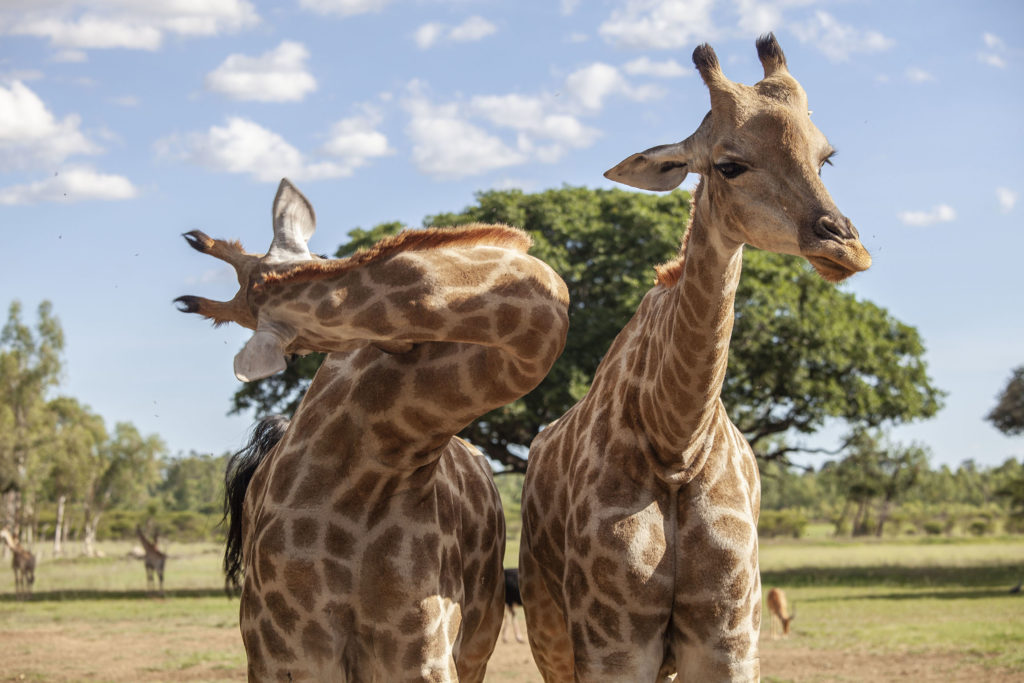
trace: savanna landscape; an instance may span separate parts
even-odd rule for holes
[[[1024,574],[1024,538],[1015,535],[986,538],[843,540],[828,537],[825,529],[814,528],[806,539],[765,541],[760,548],[764,586],[783,586],[797,614],[790,637],[771,641],[766,611],[762,626],[762,678],[767,681],[1024,681],[1024,596],[1009,593]],[[132,543],[100,543],[103,558],[41,558],[33,597],[25,601],[15,600],[10,569],[0,572],[0,655],[5,663],[0,680],[54,682],[91,681],[244,681],[245,659],[237,624],[238,600],[225,597],[220,575],[221,546],[212,542],[168,543],[167,592],[163,598],[147,593],[142,561],[130,555]],[[486,680],[526,683],[541,680],[525,643],[516,643],[509,631],[508,642],[497,642]],[[509,562],[517,546],[509,543]]]

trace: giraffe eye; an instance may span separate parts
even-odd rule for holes
[[[714,168],[727,179],[732,179],[740,175],[746,171],[747,167],[741,164],[733,162],[726,162],[724,163],[716,164]]]

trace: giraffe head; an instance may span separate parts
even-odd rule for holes
[[[701,174],[710,217],[731,239],[775,252],[804,256],[824,279],[837,282],[869,267],[871,259],[851,221],[839,212],[820,178],[821,168],[836,152],[811,120],[805,91],[788,72],[785,57],[772,33],[757,39],[757,49],[765,77],[752,87],[733,82],[722,73],[715,51],[706,44],[696,47],[692,58],[711,95],[711,109],[695,132],[682,142],[658,146],[632,155],[605,173],[606,178],[642,189],[664,191],[677,187],[690,171]]]
[[[261,289],[268,280],[323,259],[309,252],[307,244],[315,229],[315,214],[309,201],[290,181],[282,178],[272,208],[273,238],[267,254],[252,254],[245,251],[239,242],[213,239],[197,229],[184,234],[185,239],[196,250],[227,262],[234,268],[240,287],[232,300],[223,302],[187,295],[174,299],[182,312],[197,313],[214,321],[215,326],[232,321],[257,332],[235,359],[236,376],[243,381],[266,376],[285,369],[285,353],[309,352],[305,349],[289,348],[271,326],[258,324],[257,300]]]

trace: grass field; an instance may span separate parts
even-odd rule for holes
[[[1010,595],[1009,588],[1024,577],[1024,537],[973,540],[846,542],[824,539],[762,543],[763,586],[783,586],[798,612],[791,638],[769,641],[765,614],[761,672],[767,681],[1024,681],[1024,595]],[[0,681],[244,681],[244,657],[237,629],[237,602],[223,596],[219,565],[221,548],[213,544],[170,545],[165,599],[146,596],[143,563],[127,556],[129,544],[104,544],[104,559],[40,559],[34,598],[24,603],[14,600],[12,572],[4,566],[0,578]],[[527,646],[513,642],[498,644],[487,681],[539,682]]]

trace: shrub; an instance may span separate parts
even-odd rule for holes
[[[800,510],[781,510],[777,511],[763,511],[760,516],[758,530],[760,536],[770,538],[785,536],[799,539],[803,534],[808,522],[805,515]]]

